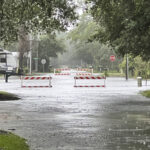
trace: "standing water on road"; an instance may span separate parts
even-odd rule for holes
[[[52,88],[20,88],[20,79],[11,79],[8,83],[4,83],[1,79],[0,84],[0,90],[15,93],[21,97],[21,101],[4,102],[0,102],[0,129],[6,130],[13,129],[13,132],[27,139],[29,145],[32,150],[141,150],[146,150],[150,149],[150,100],[144,97],[139,94],[140,90],[144,90],[150,87],[137,87],[137,81],[133,79],[127,81],[123,78],[106,78],[106,88],[74,88],[74,81],[73,76],[52,76]]]

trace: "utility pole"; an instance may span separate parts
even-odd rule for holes
[[[30,47],[30,76],[32,73],[32,35],[30,33],[29,37]]]
[[[128,80],[128,54],[126,54],[126,80]]]

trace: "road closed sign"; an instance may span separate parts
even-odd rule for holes
[[[41,62],[43,65],[46,64],[46,59],[42,59]]]
[[[114,59],[116,59],[114,55],[111,55],[110,57],[110,61],[112,61],[112,62],[116,60]]]

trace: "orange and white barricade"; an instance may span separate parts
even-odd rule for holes
[[[63,75],[71,75],[70,70],[72,69],[66,68],[55,68],[54,71],[54,75],[58,75],[56,76]]]
[[[75,80],[74,87],[106,87],[105,83],[106,77],[96,76],[75,76],[74,79]],[[80,82],[79,86],[78,84],[77,86],[77,80],[81,80],[83,82]],[[101,81],[103,82],[98,82]],[[85,82],[86,81],[88,82]]]
[[[89,72],[93,74],[93,69],[87,68],[78,68],[75,70],[80,71],[82,71]]]
[[[92,73],[76,73],[76,76],[92,76]]]
[[[51,83],[52,77],[48,76],[50,77],[36,76],[22,76],[21,79],[21,87],[24,88],[48,88],[52,87]]]

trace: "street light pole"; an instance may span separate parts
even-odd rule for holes
[[[39,43],[40,39],[39,38],[39,33],[37,36],[37,41],[36,39],[37,45],[36,49],[37,49],[36,53],[35,64],[35,71],[38,72],[38,59],[39,55],[38,57],[39,53],[38,55]]]
[[[32,73],[32,35],[30,33],[29,37],[30,47],[30,76]]]

